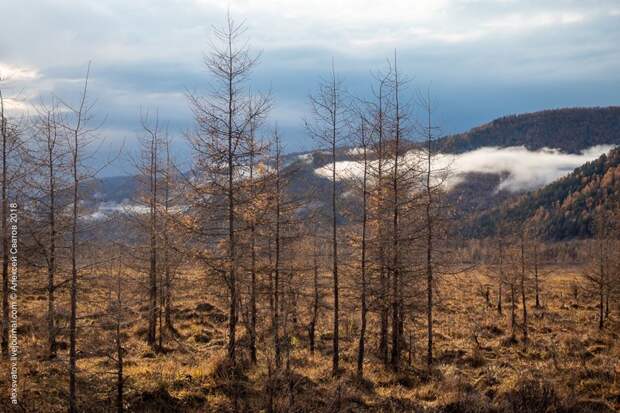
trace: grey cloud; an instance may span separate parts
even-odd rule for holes
[[[307,109],[307,94],[314,90],[319,77],[327,71],[332,56],[349,89],[356,94],[368,93],[369,70],[380,68],[397,47],[401,69],[413,77],[413,87],[430,87],[438,102],[438,120],[446,133],[461,131],[503,115],[565,106],[616,105],[620,103],[620,51],[616,44],[620,36],[620,5],[614,0],[586,1],[581,0],[533,1],[449,0],[412,2],[397,0],[381,5],[371,1],[311,2],[274,0],[269,2],[233,1],[230,8],[238,19],[247,18],[248,35],[255,50],[263,50],[261,66],[256,70],[252,88],[273,91],[275,106],[270,125],[278,122],[290,151],[310,148],[301,118]],[[161,116],[167,119],[176,135],[191,126],[191,116],[183,94],[186,88],[203,94],[209,81],[202,67],[210,26],[222,22],[228,4],[211,0],[80,1],[25,0],[0,2],[0,15],[7,16],[0,27],[0,63],[36,69],[40,77],[14,83],[32,102],[51,92],[72,98],[87,61],[93,59],[93,94],[98,100],[97,110],[108,119],[106,126],[117,141],[119,136],[133,137],[139,131],[138,108],[160,108]]]

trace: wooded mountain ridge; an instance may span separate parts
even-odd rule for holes
[[[572,108],[556,109],[502,117],[472,129],[467,132],[443,137],[437,141],[438,150],[445,153],[461,153],[488,146],[504,147],[517,146],[524,146],[529,150],[538,150],[544,148],[555,148],[567,153],[578,153],[585,149],[596,145],[611,144],[620,144],[620,106],[610,107]]]
[[[497,206],[473,216],[471,220],[464,226],[463,232],[466,237],[485,237],[495,235],[498,231],[498,223],[503,223],[510,226],[529,225],[544,239],[557,240],[592,237],[596,231],[595,220],[596,216],[604,213],[617,205],[620,200],[620,148],[616,148],[601,157],[578,168],[572,173],[538,190],[508,199]]]
[[[462,233],[467,237],[482,237],[492,235],[501,207],[506,212],[508,221],[520,224],[535,214],[546,239],[582,238],[591,236],[592,206],[599,206],[617,197],[619,188],[616,180],[612,182],[604,169],[612,168],[618,156],[616,151],[609,156],[585,165],[567,177],[530,193],[519,192],[515,193],[498,186],[508,173],[467,173],[462,180],[448,192],[449,201],[459,206],[455,212],[459,222],[465,222]],[[507,147],[522,146],[532,151],[551,148],[574,154],[596,145],[620,145],[620,107],[600,108],[573,108],[544,111],[503,117],[460,134],[443,137],[435,141],[438,152],[456,155],[486,147]],[[285,172],[289,177],[288,190],[299,196],[310,196],[315,201],[327,205],[329,179],[315,173],[316,169],[329,164],[332,158],[319,150],[284,155]],[[102,178],[84,185],[88,204],[95,209],[102,203],[112,203],[133,202],[140,185],[134,176]],[[355,158],[348,147],[341,147],[337,153],[337,162]],[[414,149],[417,144],[407,140],[405,149]],[[342,189],[346,191],[346,183],[338,182]]]

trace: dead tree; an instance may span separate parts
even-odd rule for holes
[[[503,286],[505,282],[506,277],[505,266],[505,235],[505,230],[504,225],[502,220],[497,226],[496,242],[497,246],[497,283],[498,287],[497,306],[497,311],[500,316],[503,314],[502,302],[503,300]]]
[[[59,116],[58,103],[53,98],[49,107],[43,104],[37,108],[38,115],[34,122],[33,127],[34,132],[28,158],[30,169],[29,178],[26,183],[29,188],[28,192],[32,194],[33,206],[33,230],[31,236],[37,248],[37,252],[42,255],[47,274],[47,346],[48,356],[51,360],[57,356],[56,296],[59,249],[63,246],[58,244],[62,239],[65,230],[62,220],[62,211],[64,204],[58,200],[58,193],[64,189],[64,177],[67,166],[67,152]]]
[[[117,413],[122,413],[124,410],[124,386],[125,382],[124,371],[124,360],[123,335],[122,330],[125,323],[125,319],[124,315],[125,311],[122,292],[123,291],[122,280],[122,259],[119,258],[119,262],[116,277],[116,299],[113,305],[113,314],[115,334],[114,333],[115,351],[116,373],[116,398],[115,403]]]
[[[598,328],[602,330],[605,326],[606,317],[605,306],[609,289],[610,276],[612,263],[611,257],[612,253],[609,227],[610,223],[606,212],[601,212],[595,218],[594,239],[591,244],[588,258],[589,262],[587,267],[584,272],[583,276],[591,292],[597,296],[598,304]]]
[[[142,169],[142,173],[147,176],[149,219],[148,228],[149,242],[148,299],[148,307],[147,318],[148,322],[147,339],[148,345],[154,350],[157,346],[158,293],[158,244],[157,246],[159,228],[157,219],[158,215],[158,182],[159,176],[158,165],[160,137],[160,128],[158,115],[151,121],[148,114],[141,116],[141,123],[145,136],[143,146],[144,153],[143,155],[146,159],[146,163]],[[159,344],[161,345],[161,327]]]
[[[8,289],[8,269],[9,255],[7,222],[8,214],[8,179],[7,175],[8,171],[7,165],[8,161],[8,152],[7,148],[9,141],[8,121],[5,114],[4,98],[0,89],[0,130],[2,141],[2,201],[1,214],[2,246],[2,336],[1,348],[3,357],[8,355],[8,338],[9,316]]]
[[[379,278],[379,286],[377,296],[379,316],[380,320],[379,327],[379,338],[378,353],[384,365],[388,365],[388,338],[390,305],[389,300],[389,269],[387,253],[387,239],[388,235],[386,219],[387,211],[387,195],[386,191],[388,174],[386,162],[388,155],[386,145],[389,126],[387,112],[391,105],[390,96],[390,85],[392,74],[391,66],[387,71],[374,74],[375,82],[373,89],[373,100],[368,103],[369,107],[371,127],[373,136],[372,142],[375,162],[369,164],[369,173],[374,183],[369,201],[372,214],[370,218],[376,230],[374,237],[374,252]]]
[[[363,372],[365,352],[365,345],[367,321],[367,314],[368,310],[367,301],[367,239],[368,207],[368,167],[369,161],[368,156],[369,138],[366,125],[367,120],[361,115],[360,124],[360,142],[363,154],[362,198],[362,222],[361,247],[360,270],[361,275],[360,312],[360,327],[357,362],[357,374],[359,378],[363,377]]]
[[[526,297],[526,278],[527,272],[525,254],[526,256],[525,236],[525,232],[526,231],[522,230],[520,240],[520,286],[522,310],[522,318],[523,344],[527,344],[528,340],[528,317]]]
[[[18,156],[17,151],[19,149],[20,133],[19,126],[9,120],[5,105],[5,98],[0,84],[0,136],[2,147],[1,159],[2,163],[1,192],[1,204],[0,213],[2,245],[2,313],[1,350],[3,356],[8,356],[9,340],[9,246],[9,227],[8,223],[9,215],[9,196],[15,180],[17,166],[15,161]]]
[[[533,271],[535,290],[535,308],[542,308],[540,297],[540,263],[539,244],[536,239],[533,242]]]
[[[250,218],[250,247],[251,251],[250,277],[251,277],[250,284],[250,348],[251,362],[257,363],[257,350],[256,346],[257,330],[257,263],[256,216],[257,211],[255,211]],[[255,126],[250,126],[250,142],[249,153],[250,159],[249,163],[250,199],[255,200],[257,196],[256,186],[254,174],[255,174],[255,159],[257,155],[257,147],[255,143],[255,138],[254,134]]]
[[[162,242],[164,280],[162,297],[164,312],[164,326],[167,331],[174,333],[175,329],[173,324],[172,309],[172,290],[173,266],[171,255],[171,251],[173,248],[171,237],[172,226],[173,220],[171,219],[172,209],[172,196],[171,189],[174,184],[174,176],[175,170],[170,152],[170,140],[166,134],[164,142],[165,150],[165,165],[163,173],[163,217],[162,230],[163,244]]]
[[[326,145],[330,152],[332,168],[331,175],[331,193],[332,265],[333,287],[333,338],[332,375],[336,376],[339,371],[340,350],[339,345],[339,301],[338,244],[337,172],[336,165],[337,148],[347,133],[348,125],[346,112],[347,108],[343,100],[344,96],[343,85],[336,74],[333,61],[329,78],[322,81],[316,95],[309,97],[313,116],[313,122],[306,122],[306,126],[311,136],[322,145]]]
[[[272,329],[276,369],[281,367],[281,338],[279,332],[280,324],[281,302],[281,281],[282,241],[281,237],[282,233],[282,209],[281,152],[281,146],[277,129],[274,133],[275,157],[275,191],[274,195],[275,215],[274,219],[275,223],[274,242],[275,248],[273,272],[273,293],[274,307],[272,323]]]
[[[207,207],[204,214],[213,220],[224,224],[224,228],[212,229],[212,238],[224,240],[224,252],[215,256],[210,255],[211,266],[220,269],[224,269],[229,302],[227,350],[229,359],[232,363],[236,362],[239,291],[238,278],[240,255],[238,248],[238,206],[239,182],[247,156],[242,150],[251,121],[265,116],[269,109],[269,96],[247,96],[243,91],[243,86],[259,58],[251,55],[247,47],[241,38],[245,30],[243,24],[236,24],[229,14],[225,25],[222,29],[215,29],[211,50],[205,57],[206,68],[212,78],[210,96],[204,97],[189,94],[189,98],[197,126],[195,132],[189,135],[189,139],[196,156],[196,173],[199,184],[193,183],[192,187],[202,201],[201,208]],[[210,209],[214,207],[223,213],[220,215]],[[248,110],[251,101],[252,111]],[[208,196],[213,200],[205,200]]]
[[[517,262],[517,252],[512,249],[510,256],[511,260],[510,263],[511,265],[508,271],[505,272],[506,279],[505,281],[508,285],[510,292],[510,327],[511,329],[510,342],[516,342],[517,314],[516,316],[517,306],[517,283],[520,278],[520,271]]]
[[[68,113],[69,119],[64,119],[62,124],[66,134],[68,142],[72,183],[71,198],[72,202],[70,232],[70,249],[69,253],[71,273],[70,290],[70,321],[69,332],[70,336],[69,351],[69,412],[74,413],[78,411],[76,394],[77,352],[78,287],[79,275],[78,259],[79,259],[78,242],[80,213],[79,209],[80,201],[80,184],[83,178],[81,167],[82,158],[84,149],[92,140],[90,136],[94,130],[88,128],[87,123],[91,120],[92,104],[87,103],[87,97],[90,67],[89,63],[78,105],[75,107],[63,102]]]
[[[264,163],[267,155],[268,145],[260,141],[257,137],[262,119],[252,117],[253,108],[251,98],[248,107],[248,115],[251,119],[248,129],[247,137],[244,143],[244,149],[247,154],[247,175],[243,180],[244,195],[241,208],[245,231],[249,235],[240,241],[245,244],[243,250],[250,250],[245,255],[249,255],[245,261],[250,263],[246,265],[245,269],[249,274],[248,292],[249,298],[247,320],[247,328],[249,333],[250,358],[253,364],[257,362],[258,297],[259,293],[258,275],[259,269],[259,232],[265,223],[265,217],[268,212],[268,189],[267,184],[269,176]],[[280,162],[278,152],[276,163]]]
[[[401,341],[403,304],[402,299],[400,265],[401,265],[400,248],[400,206],[401,202],[399,169],[401,158],[401,136],[403,129],[403,114],[401,110],[400,96],[403,83],[399,76],[395,52],[394,59],[392,86],[394,98],[394,118],[393,135],[394,133],[393,163],[391,179],[392,193],[392,264],[392,294],[391,298],[392,314],[392,341],[391,362],[393,371],[398,371],[400,367]]]
[[[440,192],[448,173],[447,168],[435,167],[434,162],[436,156],[434,146],[437,127],[433,123],[432,115],[434,109],[429,91],[425,96],[420,95],[419,99],[426,116],[425,123],[421,128],[426,141],[426,145],[422,152],[423,176],[422,183],[424,218],[424,268],[426,283],[427,346],[426,363],[430,372],[433,362],[433,322],[434,290],[435,278],[438,272],[434,257],[437,255],[439,230],[442,223],[441,219]]]
[[[311,318],[308,327],[309,348],[311,353],[314,354],[315,348],[315,338],[317,322],[318,322],[320,301],[319,280],[319,260],[318,262],[319,255],[318,230],[314,230],[317,231],[312,234],[312,268],[313,282],[312,307]]]

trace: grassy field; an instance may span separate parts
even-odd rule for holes
[[[416,411],[445,412],[603,412],[620,410],[620,358],[618,309],[613,307],[608,326],[601,332],[597,327],[595,302],[580,285],[579,269],[554,268],[544,281],[542,293],[543,308],[535,309],[533,297],[529,296],[529,341],[526,346],[521,340],[521,329],[517,327],[517,342],[510,341],[509,300],[505,298],[503,316],[498,315],[495,306],[494,286],[479,272],[471,272],[452,279],[443,279],[439,288],[440,303],[435,312],[435,368],[430,374],[424,370],[424,325],[421,314],[414,330],[405,333],[413,342],[409,364],[409,348],[405,348],[403,372],[393,373],[376,358],[376,321],[369,322],[369,353],[365,367],[365,380],[361,381],[354,375],[357,344],[356,311],[345,309],[343,327],[343,373],[337,380],[331,377],[331,344],[329,310],[325,309],[320,321],[318,349],[313,356],[307,349],[304,308],[298,307],[299,319],[292,341],[290,373],[277,373],[268,365],[271,359],[268,332],[262,330],[259,339],[259,363],[252,367],[244,351],[235,370],[228,368],[224,351],[226,319],[224,302],[209,293],[206,282],[198,276],[186,276],[178,281],[175,324],[179,334],[164,337],[165,352],[154,353],[145,345],[146,321],[140,315],[143,305],[136,306],[128,315],[125,336],[126,407],[128,411],[157,412],[268,411],[270,403],[275,411],[308,412],[351,411],[393,412]],[[44,283],[34,277],[23,284],[21,292],[19,389],[21,411],[53,412],[66,410],[67,380],[67,352],[64,344],[57,360],[45,360],[45,295],[33,287]],[[109,292],[94,278],[80,296],[80,310],[78,396],[82,411],[111,411],[114,399],[114,362],[108,356],[112,348],[112,328],[103,321]],[[2,371],[0,400],[5,411],[9,411],[8,364],[4,359],[0,365]],[[487,306],[479,286],[491,284],[492,306]],[[127,302],[137,302],[137,287],[124,290]],[[241,345],[247,343],[247,336],[241,331]],[[61,299],[58,308],[68,308]]]

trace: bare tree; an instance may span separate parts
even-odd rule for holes
[[[0,136],[2,147],[1,159],[2,163],[1,192],[1,204],[0,213],[2,245],[2,326],[0,347],[3,356],[8,356],[9,332],[9,230],[8,222],[9,214],[9,196],[14,184],[18,177],[17,172],[19,167],[18,160],[21,147],[21,129],[17,122],[13,122],[8,116],[5,97],[2,91],[2,87],[1,83],[5,80],[0,76]]]
[[[158,160],[159,156],[160,132],[159,118],[158,113],[151,121],[148,114],[141,116],[141,123],[145,136],[143,146],[144,156],[146,160],[145,164],[142,169],[142,173],[147,176],[148,193],[149,221],[148,225],[149,243],[148,298],[148,313],[147,317],[148,323],[147,338],[147,342],[151,348],[155,348],[157,344],[158,289],[158,233],[159,229],[158,224],[158,196],[157,194],[159,182]],[[160,345],[161,343],[161,327],[160,329]]]
[[[312,305],[311,318],[308,327],[309,348],[311,353],[314,354],[315,348],[315,341],[316,327],[318,322],[319,316],[320,301],[321,299],[319,284],[319,251],[320,249],[318,241],[318,228],[312,235],[312,276],[313,281],[312,286]]]
[[[332,372],[334,376],[338,374],[339,370],[340,351],[339,346],[339,297],[340,299],[338,264],[338,233],[337,180],[336,164],[337,148],[348,132],[347,107],[344,101],[344,93],[342,83],[337,76],[333,61],[332,62],[329,78],[322,80],[316,95],[310,96],[310,100],[313,118],[313,123],[306,122],[306,126],[311,136],[321,144],[327,146],[331,156],[332,169],[331,174],[331,194],[332,264],[333,286],[333,339]]]
[[[589,263],[583,274],[588,289],[597,296],[598,302],[598,328],[601,329],[605,328],[606,315],[605,307],[609,290],[608,285],[611,278],[610,276],[612,263],[611,257],[612,253],[612,246],[609,229],[610,225],[609,218],[606,212],[604,211],[596,215],[594,222],[594,229],[595,237],[591,244],[588,259]]]
[[[369,103],[372,119],[372,127],[375,137],[373,141],[373,150],[376,161],[370,165],[370,170],[374,183],[373,196],[370,200],[372,205],[373,214],[372,219],[376,227],[375,246],[379,277],[379,288],[378,295],[380,324],[378,352],[384,364],[388,364],[388,326],[390,307],[388,300],[389,280],[387,257],[387,244],[386,239],[387,235],[385,219],[387,207],[386,180],[386,159],[388,155],[386,150],[388,123],[387,111],[390,106],[389,88],[392,74],[391,65],[385,73],[378,72],[374,76],[376,83],[373,88],[373,102]]]
[[[114,325],[115,360],[116,364],[116,398],[115,403],[117,413],[122,413],[124,410],[124,387],[125,383],[124,370],[124,354],[125,350],[123,346],[123,328],[125,324],[125,313],[126,309],[123,299],[123,285],[122,281],[123,261],[119,253],[117,274],[116,275],[116,299],[112,304],[112,314]]]
[[[419,100],[426,116],[425,123],[421,128],[426,142],[422,151],[423,175],[422,189],[424,194],[423,206],[424,212],[424,268],[426,283],[427,346],[426,363],[430,372],[433,362],[433,322],[434,290],[435,278],[438,272],[436,262],[437,251],[439,247],[437,237],[439,236],[442,223],[442,211],[440,193],[448,173],[447,167],[435,167],[434,162],[436,155],[435,143],[437,127],[433,123],[433,113],[434,109],[429,90],[425,96],[420,95]]]
[[[2,298],[2,341],[1,346],[3,356],[8,355],[8,337],[9,315],[8,292],[8,264],[9,260],[8,255],[9,254],[7,222],[8,212],[8,178],[7,174],[8,152],[9,137],[8,122],[5,115],[4,98],[0,89],[0,130],[2,141],[2,205],[1,209],[2,245],[2,289],[3,293]]]
[[[500,316],[503,314],[503,309],[502,305],[503,297],[503,286],[505,282],[505,242],[504,225],[502,220],[497,226],[497,272],[497,284],[498,288],[497,303],[497,311]]]
[[[251,119],[244,144],[247,155],[247,176],[244,177],[242,186],[244,194],[241,201],[242,218],[245,227],[245,231],[250,233],[239,241],[244,243],[243,249],[250,252],[245,254],[249,263],[245,264],[245,270],[249,273],[248,292],[248,302],[247,327],[249,334],[250,357],[253,364],[257,362],[258,299],[259,291],[258,275],[260,262],[259,232],[265,223],[268,210],[267,206],[269,197],[268,190],[269,174],[264,163],[268,145],[260,141],[257,136],[262,120],[251,116],[253,108],[251,98],[248,107],[248,115]],[[279,153],[275,161],[279,162]],[[278,171],[273,175],[278,175]]]
[[[269,96],[247,96],[243,94],[242,88],[258,58],[251,55],[245,43],[240,42],[245,29],[244,25],[235,23],[229,14],[223,29],[214,29],[215,40],[211,46],[211,51],[205,56],[205,65],[213,80],[211,84],[211,93],[206,99],[189,93],[189,99],[195,118],[197,127],[195,133],[190,135],[190,142],[195,152],[200,181],[206,181],[204,187],[194,184],[193,189],[201,191],[203,200],[206,193],[217,198],[212,202],[219,202],[220,198],[225,198],[224,211],[226,240],[224,257],[213,258],[225,265],[216,267],[225,268],[229,302],[228,321],[228,358],[234,364],[236,360],[239,292],[238,280],[239,256],[237,235],[239,178],[243,172],[242,166],[247,158],[242,145],[252,121],[265,116],[269,109]],[[220,236],[219,229],[213,231],[216,238]],[[252,110],[248,110],[251,102]]]
[[[70,295],[70,321],[69,332],[70,336],[69,351],[69,411],[73,413],[78,411],[76,389],[77,355],[78,284],[80,268],[78,264],[79,254],[78,248],[79,242],[78,238],[80,213],[79,209],[80,199],[80,184],[83,178],[81,167],[83,153],[87,146],[92,140],[91,135],[93,131],[87,125],[92,118],[93,105],[88,102],[87,97],[90,68],[89,62],[78,104],[74,107],[62,101],[70,117],[63,119],[62,125],[66,133],[70,155],[70,163],[72,182],[71,198],[72,202],[70,232],[70,266],[71,270]]]
[[[361,144],[363,160],[362,193],[362,223],[361,246],[360,271],[361,275],[360,314],[360,327],[357,362],[357,375],[361,378],[363,374],[365,351],[365,345],[367,321],[367,314],[368,310],[367,301],[367,234],[368,212],[368,167],[369,161],[368,156],[369,138],[367,130],[367,120],[361,115],[359,129],[359,143]]]
[[[528,317],[526,297],[526,279],[527,275],[526,260],[526,249],[525,230],[522,230],[520,238],[520,285],[522,312],[522,318],[523,344],[527,344],[528,340]]]
[[[401,285],[401,273],[400,268],[401,264],[400,249],[400,213],[401,203],[400,184],[401,176],[399,173],[399,169],[401,158],[401,141],[403,129],[403,114],[400,99],[401,91],[404,82],[399,77],[398,68],[395,51],[394,56],[393,75],[392,84],[394,99],[394,121],[393,132],[394,136],[393,163],[391,180],[392,192],[392,222],[393,226],[392,231],[393,241],[392,246],[393,250],[392,271],[392,295],[391,299],[392,307],[392,344],[391,361],[393,370],[398,371],[400,367],[402,320],[403,309]]]
[[[56,298],[57,278],[60,244],[65,228],[61,214],[64,204],[57,195],[65,189],[64,177],[67,167],[67,147],[64,141],[63,129],[59,123],[60,119],[58,103],[54,98],[49,106],[42,104],[37,109],[38,115],[33,124],[33,137],[28,157],[30,168],[29,178],[26,183],[34,205],[32,216],[34,225],[31,235],[39,255],[42,255],[47,272],[47,322],[48,356],[51,360],[57,356]]]

